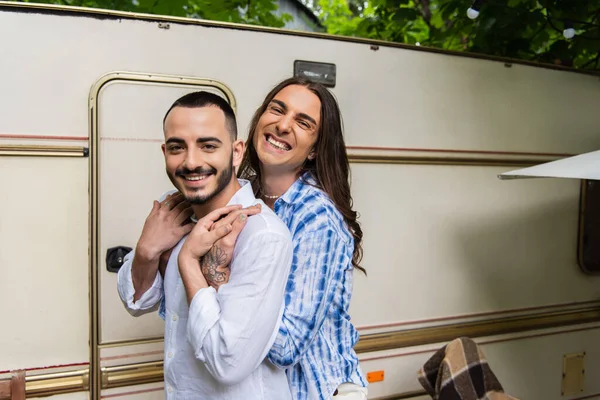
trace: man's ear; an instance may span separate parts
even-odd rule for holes
[[[166,146],[163,142],[163,144],[161,144],[161,149],[163,153],[163,155],[166,155]]]
[[[245,144],[243,140],[239,139],[233,142],[233,165],[234,167],[238,167],[240,165],[244,155],[245,149]]]

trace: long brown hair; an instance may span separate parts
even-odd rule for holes
[[[320,99],[321,105],[321,120],[315,146],[317,157],[312,160],[306,160],[301,172],[311,172],[316,181],[316,186],[327,194],[342,215],[351,232],[354,239],[354,248],[352,260],[352,265],[366,274],[366,270],[359,265],[362,258],[362,242],[363,232],[357,220],[357,213],[353,209],[353,203],[350,187],[350,170],[343,133],[341,113],[336,100],[332,93],[322,85],[295,77],[284,80],[271,90],[255,113],[251,121],[247,141],[247,148],[237,174],[242,178],[253,180],[255,184],[260,185],[261,181],[261,176],[259,160],[253,141],[259,120],[275,96],[284,88],[291,85],[299,85],[308,89]]]

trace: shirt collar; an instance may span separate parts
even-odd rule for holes
[[[237,179],[241,187],[232,197],[227,205],[233,205],[240,204],[244,208],[252,206],[256,203],[256,198],[252,190],[252,186],[248,180],[242,179]]]
[[[256,198],[252,190],[252,187],[249,181],[244,179],[237,179],[241,187],[231,198],[227,205],[240,205],[244,208],[250,207],[256,203]],[[197,217],[194,215],[190,218],[194,222],[198,221]]]
[[[307,171],[301,175],[283,195],[278,199],[288,204],[291,204],[299,200],[304,193],[303,188],[308,185],[315,185],[316,181],[311,173]]]

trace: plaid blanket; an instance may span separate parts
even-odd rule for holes
[[[418,372],[418,379],[422,386],[434,400],[519,400],[504,393],[503,388],[495,375],[491,370],[481,350],[475,342],[468,338],[460,338],[451,342],[436,352],[424,365]]]

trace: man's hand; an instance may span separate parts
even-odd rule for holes
[[[178,192],[170,195],[161,203],[154,201],[153,207],[145,222],[136,250],[136,255],[148,261],[155,261],[159,259],[163,253],[167,252],[173,248],[183,237],[191,231],[194,225],[192,222],[185,223],[193,213],[191,206],[185,200],[182,194]]]
[[[180,193],[171,194],[161,203],[154,201],[152,209],[146,220],[139,240],[136,246],[132,267],[132,279],[135,291],[134,302],[140,299],[143,294],[152,286],[158,270],[164,276],[167,261],[172,249],[181,239],[185,235],[193,229],[193,222],[187,222],[193,211]]]
[[[251,207],[244,210],[238,205],[221,208],[210,213],[198,221],[182,247],[178,257],[179,268],[189,302],[193,299],[198,290],[209,286],[208,279],[212,281],[211,285],[216,289],[222,284],[227,282],[229,274],[227,264],[222,265],[225,269],[218,264],[230,261],[236,239],[246,222],[248,215],[253,215],[260,212],[260,207]],[[228,237],[224,243],[232,243],[230,248],[223,250],[216,244]],[[206,265],[201,268],[200,261],[207,259]],[[219,220],[224,214],[225,217]]]
[[[257,204],[245,209],[233,211],[227,216],[215,223],[211,230],[219,229],[223,226],[231,226],[231,231],[223,237],[215,242],[213,246],[201,260],[200,264],[202,272],[208,284],[218,290],[220,286],[228,282],[230,273],[230,265],[236,240],[245,225],[248,216],[258,214],[261,210],[261,205]]]

